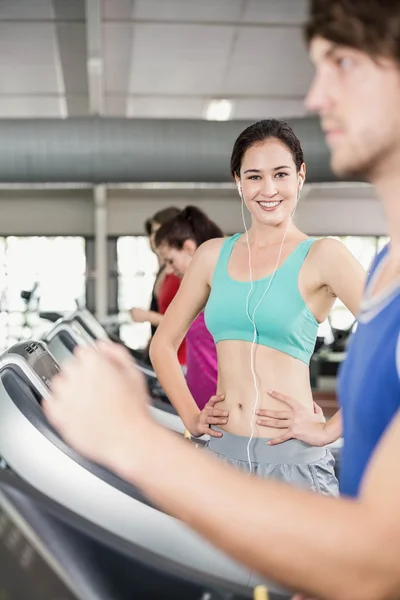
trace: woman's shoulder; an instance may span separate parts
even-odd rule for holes
[[[341,240],[330,237],[322,237],[317,239],[313,238],[307,238],[313,241],[311,248],[318,258],[340,258],[349,252],[345,245]]]
[[[202,244],[199,248],[199,251],[201,248],[203,252],[209,252],[211,253],[220,250],[225,243],[225,242],[231,238],[231,236],[225,236],[223,237],[215,238],[208,240]]]
[[[352,268],[357,260],[351,252],[341,240],[329,237],[316,239],[312,245],[309,252],[311,261],[315,267],[320,267],[320,271],[327,273],[337,270],[342,270],[347,267]]]
[[[199,247],[196,251],[194,259],[196,268],[203,270],[206,274],[207,280],[210,280],[220,256],[222,249],[224,245],[231,237],[221,237],[208,240],[199,246]]]

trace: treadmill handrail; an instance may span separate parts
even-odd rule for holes
[[[65,332],[72,337],[76,345],[82,345],[82,340],[87,344],[92,346],[96,344],[93,339],[88,335],[86,331],[82,329],[81,325],[78,322],[78,325],[72,322],[67,318],[63,318],[59,320],[49,332],[47,332],[43,339],[44,342],[47,343],[51,342],[60,332]],[[74,327],[79,327],[78,332]]]
[[[2,455],[13,471],[38,490],[53,500],[65,506],[82,517],[114,533],[127,541],[133,540],[141,547],[148,548],[150,540],[158,545],[154,552],[164,557],[169,556],[181,564],[198,566],[199,571],[220,573],[222,579],[237,581],[249,576],[248,571],[238,563],[230,559],[183,523],[161,511],[135,498],[133,494],[125,493],[111,483],[86,468],[56,445],[29,421],[8,396],[6,411],[4,405],[0,422],[0,446]],[[31,448],[35,448],[35,452],[26,452],[10,430],[11,423],[18,428],[19,434]],[[179,544],[171,546],[171,540],[179,540]],[[139,492],[135,487],[131,486],[138,496]]]
[[[139,364],[135,362],[134,364],[136,368],[140,371],[145,375],[152,378],[157,379],[157,377],[155,371],[149,368]]]
[[[10,353],[0,358],[0,370],[1,370],[8,366],[13,366],[17,365],[28,379],[33,379],[36,386],[38,390],[44,399],[50,399],[50,391],[48,387],[44,384],[40,378],[33,369],[29,367],[23,357],[14,353]],[[52,354],[49,352],[50,356]]]
[[[197,565],[197,569],[204,573],[216,573],[223,579],[234,581],[257,581],[258,574],[252,575],[246,568],[229,558],[180,521],[152,507],[135,486],[130,485],[113,474],[93,463],[86,466],[85,461],[58,437],[52,431],[38,403],[24,402],[10,396],[1,380],[0,389],[0,451],[5,460],[18,475],[33,485],[41,492],[85,518],[127,540],[131,539],[143,547],[149,547],[149,540],[158,545],[154,552],[166,556],[184,565]],[[24,363],[23,358],[17,355],[14,365]],[[50,395],[38,377],[43,394]],[[6,363],[12,365],[10,354],[7,358]],[[171,540],[179,540],[179,544],[171,545]],[[29,373],[23,364],[21,372]],[[128,514],[132,514],[132,520],[126,519]],[[18,431],[17,439],[14,431]]]
[[[19,510],[15,506],[8,494],[4,490],[0,490],[0,507],[4,506],[14,522],[17,522],[20,529],[23,535],[33,547],[35,550],[50,567],[55,573],[65,587],[77,598],[79,598],[78,590],[75,587],[74,582],[69,580],[57,561],[52,558],[51,554],[42,542],[32,526],[31,527],[25,518],[21,515]]]
[[[33,526],[26,518],[24,511],[20,511],[16,496],[21,495],[33,502],[37,509],[43,512],[51,518],[55,518],[68,527],[75,529],[98,542],[125,556],[145,565],[151,564],[165,573],[198,584],[217,588],[221,587],[223,592],[250,598],[253,596],[251,588],[237,583],[231,583],[212,574],[206,574],[193,567],[184,566],[169,557],[164,557],[154,552],[149,548],[145,548],[133,542],[128,542],[111,532],[90,521],[54,500],[44,495],[30,484],[20,479],[13,473],[5,471],[0,474],[0,507],[4,497],[8,505],[12,506],[12,512],[18,516],[18,523],[23,522],[23,533],[28,533],[32,540],[39,541],[39,546],[43,545]],[[288,600],[288,596],[277,596],[273,595],[271,600]],[[50,556],[52,566],[54,562]],[[35,549],[39,549],[35,543]]]
[[[153,417],[159,424],[168,429],[183,435],[188,432],[183,422],[179,416],[166,411],[161,410],[154,406],[150,405],[150,411]],[[203,435],[203,436],[193,439],[203,445],[211,438],[207,435]]]

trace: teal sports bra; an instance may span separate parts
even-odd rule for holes
[[[301,296],[298,286],[298,276],[301,267],[315,238],[308,238],[300,243],[277,270],[269,289],[256,310],[255,321],[257,332],[256,343],[278,350],[304,362],[308,365],[315,346],[319,324]],[[242,234],[236,234],[224,241],[213,276],[210,295],[204,311],[206,324],[216,344],[223,340],[240,340],[252,342],[254,334],[253,327],[246,313],[246,301],[250,288],[250,282],[233,280],[228,274],[227,265],[235,243]],[[249,299],[249,313],[252,317],[254,309],[264,292],[272,275],[253,282],[253,289]]]

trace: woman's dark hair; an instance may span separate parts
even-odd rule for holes
[[[147,235],[148,236],[150,236],[152,232],[152,226],[153,222],[151,218],[150,218],[146,220],[144,224],[144,228]]]
[[[174,218],[164,223],[156,233],[155,238],[155,243],[156,247],[165,244],[173,248],[182,249],[185,241],[190,240],[195,241],[197,246],[210,239],[223,237],[223,233],[219,226],[211,220],[208,217],[203,211],[194,206],[187,206]]]
[[[255,144],[261,143],[270,138],[274,138],[282,142],[288,149],[291,153],[298,172],[304,160],[302,148],[299,140],[291,128],[285,121],[274,119],[268,119],[254,123],[243,131],[238,137],[235,142],[231,156],[230,167],[232,176],[236,175],[240,178],[240,170],[244,154],[249,148]]]
[[[166,222],[175,217],[181,212],[179,208],[173,207],[168,207],[157,212],[150,218],[145,221],[144,227],[147,235],[150,236],[152,232],[152,228],[154,223],[156,223],[162,226]]]

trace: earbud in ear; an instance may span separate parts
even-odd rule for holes
[[[242,197],[242,192],[240,180],[237,184],[238,194],[239,192],[240,197]]]
[[[301,191],[303,187],[303,182],[304,181],[300,180],[298,190],[297,197],[297,201],[299,201],[301,193]]]

